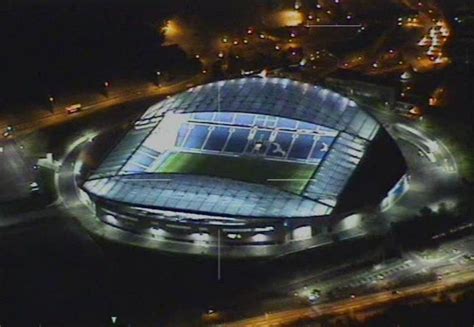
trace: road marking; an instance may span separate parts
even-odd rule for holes
[[[319,27],[326,28],[330,27],[343,28],[351,28],[362,27],[362,25],[360,24],[306,24],[305,27],[313,28],[314,27]]]

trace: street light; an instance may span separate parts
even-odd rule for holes
[[[156,71],[155,73],[156,81],[155,79],[155,83],[158,87],[160,84],[160,78],[162,75],[161,71]]]
[[[105,96],[108,97],[108,88],[110,85],[108,81],[105,81],[103,84],[103,91]]]
[[[55,100],[53,96],[49,96],[48,99],[50,108],[52,113],[53,113],[54,105],[54,100]]]

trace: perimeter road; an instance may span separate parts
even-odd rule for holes
[[[277,326],[295,323],[304,319],[313,320],[325,316],[329,316],[360,312],[366,310],[371,310],[397,302],[412,300],[438,295],[439,293],[449,291],[474,282],[474,271],[471,269],[447,277],[443,280],[399,289],[397,294],[393,294],[392,291],[385,291],[356,298],[304,308],[273,313],[266,313],[260,316],[231,323],[225,324],[219,326],[240,327]]]

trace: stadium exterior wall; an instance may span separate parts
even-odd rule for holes
[[[304,241],[319,235],[330,236],[333,226],[352,213],[348,213],[304,218],[259,218],[237,217],[219,217],[208,214],[206,222],[201,219],[185,219],[186,213],[180,213],[180,217],[166,217],[162,215],[151,215],[144,209],[129,204],[112,201],[89,194],[95,205],[96,217],[106,224],[133,233],[173,241],[192,243],[197,243],[203,245],[216,245],[220,234],[220,245],[280,245],[295,241]]]

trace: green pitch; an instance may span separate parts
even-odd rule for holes
[[[205,154],[183,153],[172,153],[160,166],[157,170],[158,173],[174,173],[204,175],[227,178],[253,183],[268,184],[289,192],[297,194],[301,193],[317,167],[313,165],[266,160],[259,158],[241,158]]]

